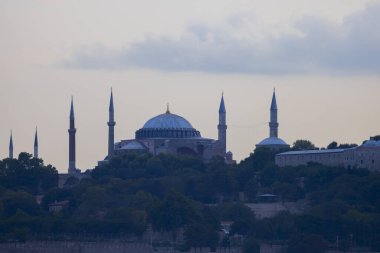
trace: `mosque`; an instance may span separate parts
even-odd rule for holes
[[[218,139],[207,138],[202,136],[200,132],[185,118],[171,112],[168,105],[166,112],[149,119],[142,127],[135,132],[135,139],[123,140],[115,143],[114,136],[115,124],[114,113],[113,94],[111,89],[109,109],[108,132],[108,153],[104,160],[98,162],[98,164],[107,163],[112,157],[119,156],[130,153],[149,153],[156,155],[164,153],[171,154],[183,154],[198,157],[207,162],[213,158],[218,156],[224,158],[226,163],[231,164],[235,163],[232,152],[226,152],[227,136],[226,111],[223,94],[220,103],[219,110]],[[76,133],[73,100],[71,100],[69,138],[69,166],[68,173],[71,175],[79,175],[81,171],[76,168],[75,159],[75,135]]]
[[[289,148],[289,146],[285,141],[278,137],[278,132],[279,124],[277,119],[278,113],[277,103],[276,98],[275,89],[273,92],[270,110],[269,134],[269,138],[266,138],[256,145],[256,148],[268,148],[272,150],[278,150],[285,149]]]

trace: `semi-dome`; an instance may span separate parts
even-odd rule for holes
[[[263,140],[258,144],[256,145],[259,146],[272,146],[277,145],[288,146],[288,144],[283,140],[279,138],[275,137],[270,137],[268,138],[267,138]]]
[[[191,124],[184,118],[178,115],[170,113],[171,112],[166,112],[166,113],[156,116],[147,121],[144,125],[143,128],[159,129],[191,129],[193,128]]]
[[[136,132],[136,139],[157,138],[190,138],[201,137],[200,132],[193,128],[189,121],[179,115],[173,114],[167,109],[167,112],[154,117],[150,119],[145,123],[143,127]]]
[[[131,141],[127,143],[120,148],[122,150],[144,150],[147,148],[144,145],[139,142],[134,140],[135,141]]]

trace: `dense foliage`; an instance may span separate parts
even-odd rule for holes
[[[142,236],[150,225],[154,230],[171,232],[175,241],[178,230],[183,229],[187,247],[199,247],[208,246],[214,248],[219,244],[226,245],[230,243],[229,239],[224,238],[220,228],[220,221],[234,221],[229,236],[240,235],[247,238],[242,249],[256,251],[260,241],[275,242],[287,242],[290,252],[299,251],[310,252],[310,248],[323,252],[328,245],[337,245],[341,250],[354,246],[370,246],[374,249],[379,249],[380,227],[380,174],[361,170],[349,170],[327,167],[317,164],[297,167],[279,168],[274,164],[274,153],[265,149],[258,149],[238,165],[226,165],[222,159],[215,159],[209,163],[205,163],[193,157],[165,155],[133,154],[114,158],[110,163],[94,168],[88,177],[81,180],[70,179],[65,188],[57,188],[57,171],[50,166],[44,166],[41,160],[32,159],[30,155],[23,154],[17,159],[0,161],[0,240],[19,240],[45,238],[49,236],[84,236],[88,235],[117,236],[131,235]],[[243,192],[248,202],[261,202],[263,194],[269,193],[277,196],[273,201],[302,201],[307,203],[307,207],[302,214],[293,214],[282,212],[271,218],[257,219],[252,211],[239,198]],[[68,205],[60,212],[49,212],[49,204],[68,199]],[[34,200],[37,194],[43,194],[44,198],[40,205]]]

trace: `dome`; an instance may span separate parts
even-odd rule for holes
[[[263,140],[258,144],[256,145],[259,146],[265,146],[280,145],[284,146],[284,145],[288,146],[288,144],[283,140],[279,138],[275,137],[270,137],[268,138],[267,138]]]
[[[143,127],[144,129],[148,128],[153,129],[193,129],[192,125],[184,118],[178,115],[170,113],[171,112],[167,112],[163,114],[161,114],[152,118],[145,123]]]
[[[193,128],[189,121],[182,117],[178,115],[170,113],[168,109],[167,112],[154,117],[147,121],[142,128],[137,131],[135,135],[136,139],[159,138],[197,138],[201,137],[200,132]]]
[[[370,140],[366,141],[363,145],[363,147],[380,147],[380,141]]]

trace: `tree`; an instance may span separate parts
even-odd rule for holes
[[[312,150],[316,149],[315,145],[310,141],[309,140],[299,139],[301,140],[296,140],[293,144],[293,145],[292,149],[295,150]]]
[[[338,143],[335,141],[331,142],[327,147],[327,149],[337,149],[338,147]]]
[[[185,238],[186,244],[191,247],[210,247],[214,251],[219,241],[219,237],[217,232],[215,228],[209,224],[199,223],[193,223],[189,225],[184,234]]]
[[[243,204],[239,203],[235,204],[227,203],[223,203],[218,206],[217,209],[221,220],[233,221],[233,225],[232,225],[230,233],[233,234],[238,234],[245,235],[249,233],[251,228],[253,227],[256,220],[255,215],[251,210],[251,209]]]
[[[40,207],[36,202],[34,196],[24,191],[20,191],[12,192],[14,191],[10,191],[6,192],[1,201],[2,201],[3,207],[3,211],[2,216],[5,217],[9,217],[15,214],[19,210],[20,210],[31,216],[35,216],[40,214]]]
[[[44,167],[43,161],[39,159],[32,158],[32,155],[24,152],[19,154],[18,159],[5,159],[0,162],[0,185],[10,189],[15,189],[22,188],[31,193],[36,194],[42,193],[58,185],[58,173],[56,169],[50,165]]]
[[[304,235],[302,236],[298,236],[292,239],[289,243],[288,251],[286,252],[293,253],[305,252],[312,253],[324,253],[328,248],[328,244],[324,238],[322,236],[318,235]]]
[[[161,204],[154,213],[153,222],[154,228],[159,230],[172,231],[176,229],[184,226],[193,222],[199,221],[202,219],[201,210],[196,202],[177,192],[174,191],[169,193]]]
[[[350,143],[343,143],[345,144],[341,144],[337,147],[341,149],[346,149],[356,147],[359,145],[353,143],[349,144]]]
[[[244,241],[243,248],[243,253],[260,253],[260,245],[258,241],[254,238],[253,237],[249,237]]]

